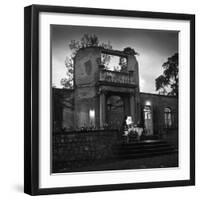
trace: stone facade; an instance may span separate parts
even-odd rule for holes
[[[74,60],[74,89],[74,118],[77,127],[90,126],[94,126],[98,128],[102,128],[107,122],[106,114],[107,110],[107,99],[112,95],[126,96],[128,97],[128,109],[126,104],[123,105],[127,108],[123,108],[130,111],[127,115],[131,115],[134,121],[138,121],[139,115],[136,111],[135,106],[136,106],[139,94],[138,63],[135,56],[127,54],[123,52],[111,50],[107,50],[102,48],[96,47],[92,47],[88,48],[85,48],[78,51]],[[102,68],[101,59],[102,54],[114,55],[116,56],[123,57],[127,59],[127,71],[122,73],[123,72],[116,72],[107,70]]]
[[[145,118],[144,113],[144,109],[145,105],[149,105],[151,108],[151,115],[153,123],[154,134],[161,134],[161,132],[172,131],[178,129],[178,100],[176,97],[159,95],[155,94],[145,93],[140,93],[140,102],[139,107],[137,107],[139,113],[140,111],[141,123],[144,124]],[[54,98],[53,99],[53,108],[56,107],[53,110],[53,116],[54,124],[57,124],[57,127],[64,128],[67,130],[80,129],[75,125],[74,118],[75,111],[74,106],[74,90],[64,89],[60,89],[54,88],[53,91]],[[170,108],[172,113],[172,122],[171,127],[166,127],[165,122],[165,108]],[[86,108],[90,107],[94,102],[91,103],[92,100],[83,100],[82,103],[84,103],[85,107]],[[125,110],[125,114],[129,116],[130,110],[129,110],[130,106],[127,106],[127,110]],[[128,104],[128,97],[124,97],[124,102]],[[120,112],[116,112],[114,113],[120,115]],[[89,111],[88,113],[88,120],[89,118]]]
[[[178,99],[175,97],[152,94],[144,93],[140,93],[138,63],[135,56],[128,53],[94,47],[96,48],[87,48],[79,50],[74,60],[75,67],[74,70],[74,89],[64,89],[52,88],[52,106],[53,134],[52,143],[53,167],[54,173],[58,169],[74,167],[82,163],[97,160],[113,159],[113,146],[123,141],[122,132],[120,129],[125,116],[131,116],[134,124],[138,124],[144,128],[143,135],[146,138],[162,138],[169,142],[178,148]],[[112,55],[119,56],[127,59],[127,71],[110,71],[104,67],[100,61],[102,53]]]
[[[159,133],[159,131],[162,131],[166,129],[177,129],[178,127],[178,101],[177,97],[160,95],[145,93],[140,93],[140,99],[142,107],[143,109],[146,104],[150,104],[152,112],[152,114],[154,130],[155,133]],[[172,119],[172,123],[170,127],[167,127],[165,123],[165,108],[169,108],[171,111]]]
[[[159,136],[168,141],[175,146],[178,147],[178,97],[160,95],[145,93],[140,93],[141,110],[143,123],[145,127],[145,125],[144,120],[145,122],[144,109],[146,105],[150,107],[151,109],[151,114],[153,129],[153,134]]]
[[[58,128],[68,130],[79,130],[83,127],[89,127],[96,130],[102,130],[106,125],[114,129],[119,129],[122,123],[124,116],[131,116],[134,124],[141,124],[146,130],[146,135],[160,135],[168,132],[172,132],[178,128],[178,99],[175,97],[144,93],[140,93],[139,82],[139,76],[138,63],[135,55],[120,51],[108,50],[97,47],[89,47],[91,48],[80,49],[77,53],[74,59],[74,89],[59,89],[53,88],[53,117],[54,131]],[[116,71],[110,71],[102,67],[101,58],[101,53],[105,54],[119,56],[127,59],[127,71],[120,72]]]

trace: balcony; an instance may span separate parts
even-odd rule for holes
[[[134,73],[132,72],[124,72],[112,71],[103,69],[101,70],[100,71],[99,82],[101,83],[105,83],[111,85],[116,85],[127,86],[131,86],[131,87],[135,86],[134,77]]]

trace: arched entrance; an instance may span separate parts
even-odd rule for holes
[[[122,97],[118,95],[111,95],[107,97],[106,106],[106,120],[109,127],[114,128],[120,128],[124,118],[125,113],[124,106],[124,101],[123,97]]]

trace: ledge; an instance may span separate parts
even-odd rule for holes
[[[105,81],[98,81],[97,85],[103,85],[107,86],[105,85],[110,86],[120,87],[129,88],[136,88],[136,84],[135,83],[133,84],[120,83]]]

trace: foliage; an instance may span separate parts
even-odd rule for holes
[[[175,53],[174,55],[168,58],[166,62],[162,64],[163,70],[164,68],[163,74],[156,78],[155,82],[156,86],[156,91],[159,91],[160,95],[161,94],[172,96],[178,96],[178,53]]]
[[[80,41],[72,40],[71,41],[69,45],[69,46],[72,51],[72,57],[74,57],[79,49],[88,47],[92,47],[99,46],[99,42],[98,38],[95,34],[91,35],[87,34],[84,34]]]
[[[67,70],[66,73],[67,78],[66,76],[66,78],[62,78],[61,81],[61,85],[65,88],[73,88],[73,74],[74,72],[73,59],[72,57],[66,57],[65,64]]]
[[[124,50],[124,53],[131,55],[139,55],[134,49],[130,47],[125,47],[127,48],[124,48],[123,52]]]
[[[105,49],[112,49],[112,46],[109,41],[107,43],[101,42],[103,43],[100,43],[98,37],[94,34],[84,34],[82,38],[81,39],[77,41],[75,40],[71,40],[69,47],[72,52],[71,56],[66,58],[65,63],[66,69],[67,67],[66,78],[61,78],[61,85],[65,88],[73,88],[73,79],[74,67],[74,63],[73,61],[79,49],[90,47],[101,47]],[[127,71],[127,62],[126,58],[122,57],[120,57],[119,62],[119,66],[115,66],[114,69],[114,71]],[[101,62],[100,64],[104,66],[105,69],[109,69],[109,64],[112,56],[108,54],[105,53],[101,55]],[[123,51],[127,54],[134,55],[138,55],[138,54],[133,48],[129,47],[123,49]]]
[[[106,43],[100,43],[98,37],[94,34],[88,35],[90,34],[84,34],[82,38],[79,41],[73,40],[72,39],[69,45],[70,50],[72,50],[72,52],[71,56],[66,58],[65,63],[66,69],[67,67],[66,78],[61,78],[61,86],[62,84],[64,88],[73,88],[73,79],[74,65],[73,60],[77,53],[79,49],[83,48],[92,47],[101,47],[105,49],[112,49],[112,44],[111,46],[110,42]],[[109,64],[110,60],[110,55],[106,54],[103,54],[101,62],[101,64],[105,65],[105,67]]]

